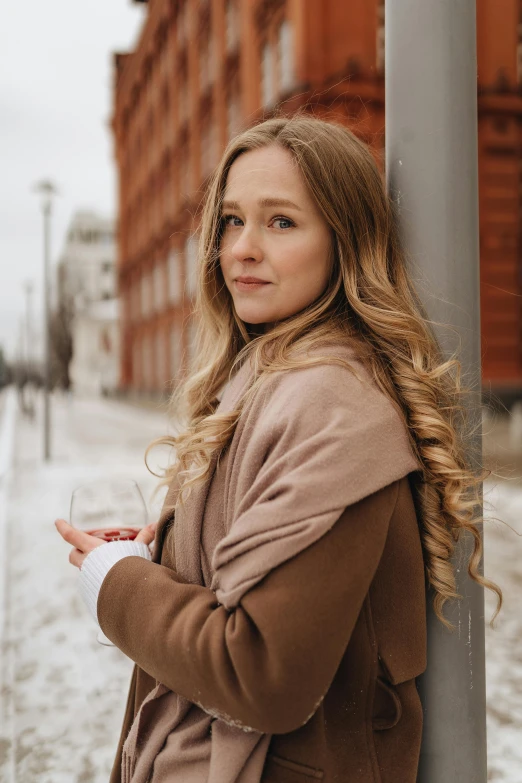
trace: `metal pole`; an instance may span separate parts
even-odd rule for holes
[[[389,190],[398,205],[403,240],[410,259],[411,271],[429,318],[450,325],[459,338],[463,382],[475,390],[470,399],[470,424],[480,424],[480,387],[481,382],[480,361],[477,128],[476,0],[385,0],[386,131],[386,170]],[[468,539],[458,544],[455,558],[458,591],[464,596],[446,614],[456,627],[454,632],[447,631],[429,608],[428,625],[428,668],[420,683],[424,712],[424,727],[418,783],[485,783],[487,775],[486,748],[484,619],[484,591],[468,578],[464,563],[471,547]],[[481,428],[469,443],[471,462],[475,467],[481,460]],[[449,330],[435,328],[443,350],[448,353],[459,345],[450,345]]]

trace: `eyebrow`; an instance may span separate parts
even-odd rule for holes
[[[271,208],[283,207],[287,207],[302,211],[300,207],[290,200],[282,198],[264,198],[259,201],[259,206]],[[239,210],[241,205],[236,201],[223,201],[222,205],[222,209],[229,210]]]

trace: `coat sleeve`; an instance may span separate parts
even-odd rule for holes
[[[389,523],[398,497],[399,481],[394,482],[346,508],[331,530],[311,546],[270,572],[266,578],[244,595],[239,606],[231,613],[218,603],[212,589],[183,582],[173,570],[137,557],[127,557],[114,565],[103,582],[98,601],[98,615],[101,629],[119,648],[151,676],[175,692],[223,719],[264,733],[277,734],[291,732],[308,721],[327,692],[340,663],[384,549]]]

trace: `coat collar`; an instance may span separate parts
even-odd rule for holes
[[[167,492],[156,531],[152,561],[157,563],[161,561],[162,546],[170,523],[175,515],[175,535],[180,544],[176,548],[176,568],[183,577],[193,581],[201,578],[201,563],[199,555],[199,544],[206,500],[217,463],[219,454],[214,452],[211,458],[208,472],[205,478],[193,486],[191,493],[185,504],[174,512],[173,508],[176,504],[179,490],[177,478],[172,482]],[[216,412],[225,413],[234,410],[252,377],[252,364],[248,358],[224,387]],[[197,550],[197,564],[194,556]]]

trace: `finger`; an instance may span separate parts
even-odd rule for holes
[[[137,536],[135,540],[144,543],[148,545],[153,542],[157,526],[157,522],[153,522],[141,529]]]
[[[74,566],[80,569],[86,557],[86,554],[77,549],[71,549],[69,556],[69,562]]]
[[[65,520],[61,519],[55,520],[55,525],[59,533],[65,541],[80,551],[87,553],[106,542],[83,531],[77,529],[68,524]]]

